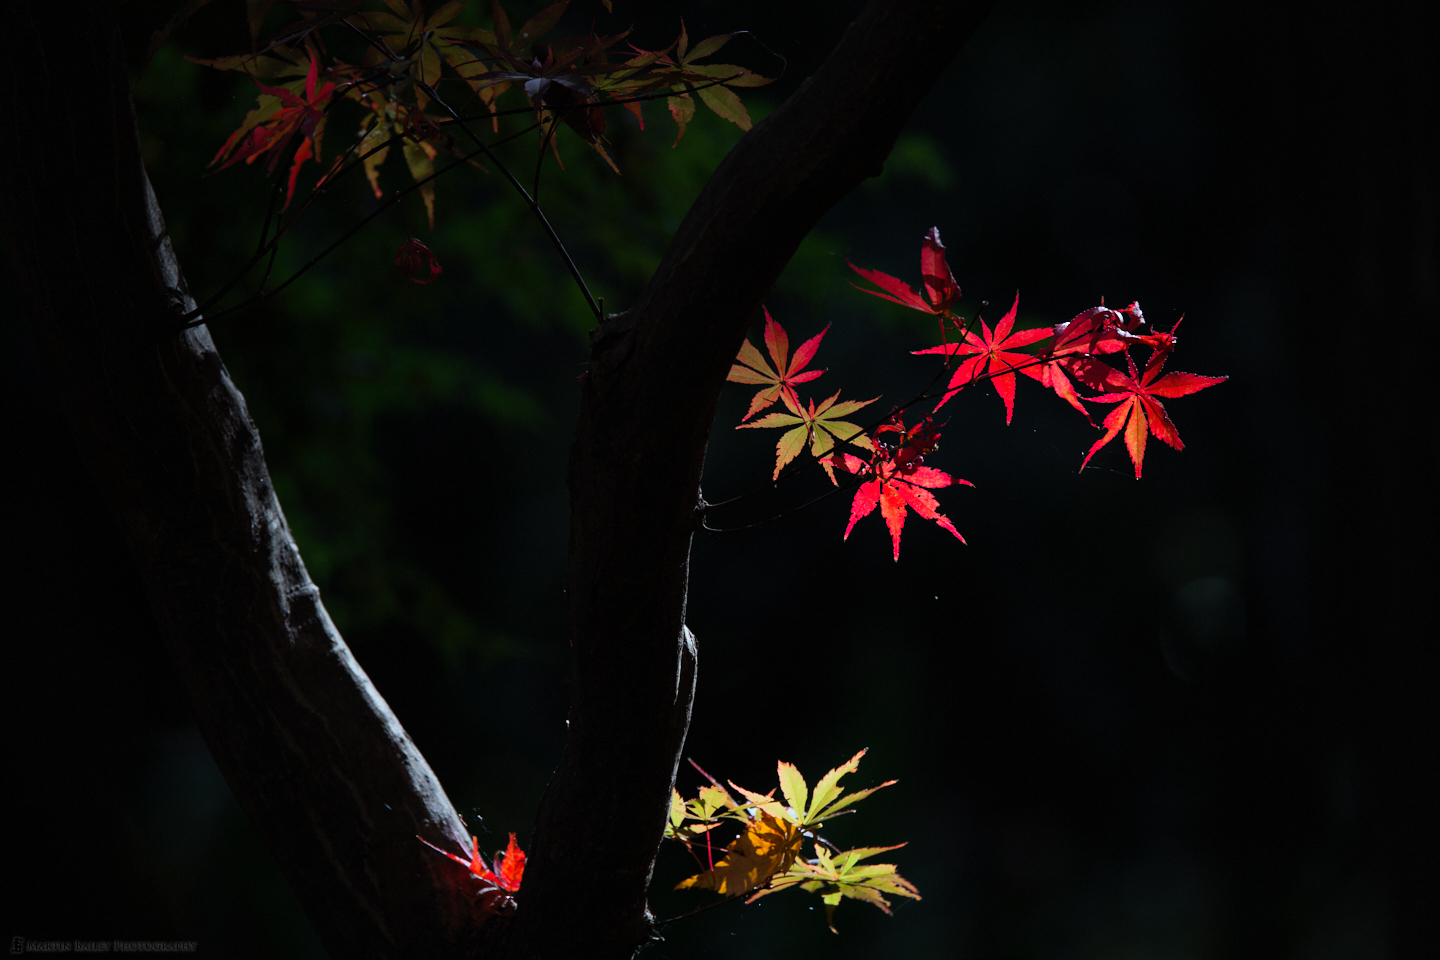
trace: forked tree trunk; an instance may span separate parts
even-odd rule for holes
[[[903,124],[990,4],[876,0],[864,12],[823,67],[784,106],[744,138],[707,184],[637,305],[597,329],[570,470],[572,517],[568,587],[576,676],[566,752],[542,803],[516,922],[477,927],[453,886],[458,868],[415,843],[415,834],[459,846],[465,832],[436,778],[336,633],[305,570],[269,482],[257,433],[204,328],[175,334],[177,317],[192,307],[141,162],[122,49],[110,4],[73,4],[61,31],[32,3],[12,16],[12,71],[26,78],[24,94],[4,98],[5,129],[44,132],[0,153],[4,229],[39,347],[66,402],[81,453],[123,528],[211,752],[291,883],[328,951],[338,957],[630,957],[652,934],[645,897],[694,696],[695,641],[683,625],[690,541],[696,524],[701,467],[719,391],[749,321],[796,247],[822,214],[864,178],[878,173]]]

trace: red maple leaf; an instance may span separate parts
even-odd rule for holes
[[[902,417],[896,414],[876,429],[876,437],[888,433],[899,434],[892,459],[902,468],[910,466],[923,466],[923,457],[938,449],[940,432],[934,428],[932,417],[928,416],[909,428],[905,427]]]
[[[901,536],[907,515],[907,507],[912,508],[922,517],[933,520],[964,543],[964,539],[950,520],[939,513],[939,503],[930,490],[943,488],[958,483],[974,487],[969,481],[955,478],[940,470],[920,465],[918,458],[913,455],[904,462],[886,445],[877,443],[875,454],[869,464],[852,455],[844,454],[841,465],[852,474],[869,474],[870,478],[860,485],[852,502],[850,519],[844,534],[846,540],[858,520],[872,513],[878,504],[892,537],[893,559],[897,561]]]
[[[1140,322],[1144,322],[1137,303],[1133,303],[1121,311],[1113,310],[1102,305],[1085,310],[1068,322],[1055,325],[1052,331],[1055,339],[1046,352],[1048,356],[1056,357],[1110,353],[1124,349],[1128,343],[1140,339],[1127,334]]]
[[[467,868],[472,875],[491,887],[511,893],[518,891],[523,877],[526,856],[516,842],[516,834],[510,833],[508,846],[503,852],[497,853],[495,860],[496,869],[492,870],[480,854],[478,848],[478,837],[472,836],[472,849],[470,859],[448,852],[419,837],[422,843]]]
[[[1127,351],[1128,376],[1108,365],[1092,358],[1078,358],[1070,362],[1069,369],[1082,382],[1093,389],[1119,388],[1113,392],[1087,398],[1095,402],[1120,404],[1104,420],[1105,434],[1092,446],[1081,466],[1081,471],[1093,456],[1123,429],[1128,452],[1134,465],[1136,478],[1140,479],[1148,432],[1178,450],[1185,446],[1158,397],[1172,398],[1194,393],[1223,381],[1228,378],[1174,372],[1159,376],[1170,351],[1156,349],[1143,372],[1138,378],[1135,365]]]
[[[1160,333],[1143,336],[1134,335],[1129,332],[1145,320],[1136,301],[1119,312],[1106,307],[1100,305],[1084,311],[1068,322],[1056,325],[1053,329],[1054,341],[1039,352],[1036,362],[1026,365],[1018,371],[1051,389],[1094,424],[1066,372],[1066,366],[1080,357],[1117,352],[1132,343],[1145,343],[1155,348],[1170,349],[1175,341],[1173,335]]]
[[[980,333],[967,329],[963,340],[913,352],[919,354],[971,355],[958,364],[947,387],[947,392],[936,406],[937,410],[963,388],[987,376],[1006,405],[1006,424],[1012,421],[1015,392],[1015,370],[1037,363],[1036,356],[1013,352],[1013,348],[1032,344],[1052,336],[1050,328],[1040,328],[1012,333],[1018,305],[1018,292],[1014,302],[993,330],[982,320]]]
[[[1094,425],[1089,412],[1084,406],[1076,392],[1074,386],[1064,371],[1064,365],[1069,358],[1045,356],[1040,362],[1022,367],[1017,371],[1039,382],[1044,386],[1051,389],[1059,396],[1084,415]]]
[[[517,843],[515,833],[510,833],[508,844],[504,852],[496,855],[496,882],[500,888],[512,893],[519,890],[523,877],[526,860],[526,856]]]
[[[862,268],[850,263],[851,269],[879,287],[880,291],[855,286],[863,292],[892,301],[919,311],[939,315],[947,313],[952,304],[960,298],[960,290],[946,261],[945,252],[937,227],[932,227],[922,240],[921,263],[922,278],[930,302],[928,303],[905,283],[897,278],[879,271]]]
[[[747,339],[742,346],[726,381],[765,385],[755,396],[742,422],[775,403],[782,393],[789,397],[790,406],[797,408],[802,406],[793,386],[819,378],[824,373],[823,369],[800,372],[812,359],[828,329],[829,325],[818,334],[805,342],[797,349],[787,365],[788,337],[783,328],[769,315],[768,308],[764,310],[765,323],[764,341],[774,363],[773,368]]]
[[[322,134],[326,107],[336,87],[331,80],[318,87],[318,59],[312,56],[307,74],[303,99],[285,88],[266,86],[254,80],[261,93],[278,99],[279,109],[275,114],[257,125],[247,134],[245,125],[230,136],[212,161],[212,165],[229,156],[218,169],[223,170],[243,159],[248,165],[267,152],[272,154],[266,166],[267,172],[273,173],[287,146],[298,131],[304,138],[294,157],[289,176],[286,207],[291,201],[300,167],[306,160],[318,155],[318,142]]]

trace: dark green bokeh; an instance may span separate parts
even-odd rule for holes
[[[938,224],[968,303],[996,317],[1020,288],[1023,324],[1055,323],[1098,301],[1138,301],[1164,326],[1187,314],[1175,367],[1233,379],[1170,408],[1189,449],[1179,455],[1155,441],[1138,484],[1118,442],[1075,474],[1093,433],[1071,409],[1026,380],[1007,428],[999,399],[983,389],[957,399],[935,464],[977,484],[940,493],[968,547],[912,516],[897,565],[877,516],[841,543],[846,505],[841,498],[777,525],[696,540],[689,620],[701,643],[700,685],[688,756],[750,788],[769,789],[776,758],[794,761],[811,778],[868,745],[858,781],[900,780],[830,832],[841,844],[912,842],[894,856],[925,896],[892,917],[846,902],[833,938],[814,899],[792,892],[666,928],[655,957],[1373,957],[1389,949],[1384,860],[1367,842],[1363,745],[1326,698],[1336,683],[1319,657],[1305,550],[1321,533],[1292,494],[1314,460],[1315,414],[1291,390],[1301,376],[1287,347],[1297,293],[1282,210],[1266,196],[1293,144],[1257,141],[1269,75],[1245,59],[1280,29],[1269,20],[1243,41],[1208,7],[1003,4],[928,97],[880,177],[847,198],[805,243],[768,304],[796,341],[831,323],[814,392],[903,400],[929,377],[929,365],[905,352],[935,341],[927,319],[853,291],[845,259],[917,281],[919,236]],[[562,595],[567,516],[564,470],[592,317],[543,236],[498,175],[462,171],[442,180],[434,233],[417,198],[378,220],[278,300],[216,325],[213,332],[259,426],[278,491],[307,562],[347,640],[488,847],[530,829],[537,800],[564,741],[566,645]],[[19,478],[47,522],[7,518],[40,572],[28,589],[54,603],[66,592],[43,573],[57,570],[93,607],[56,623],[19,596],[15,675],[41,678],[16,699],[16,717],[48,731],[13,747],[16,768],[42,771],[16,851],[31,894],[6,931],[30,937],[191,937],[213,955],[318,956],[318,943],[193,732],[117,537],[69,448],[55,401],[20,328],[6,327],[14,363],[5,432],[27,454]],[[135,87],[147,162],[191,287],[203,298],[249,254],[263,213],[267,186],[254,167],[199,176],[249,104],[248,80],[202,70],[179,56],[242,35],[208,8]],[[649,105],[643,134],[617,111],[610,127],[619,178],[567,134],[564,172],[546,171],[544,205],[608,309],[622,309],[638,292],[687,206],[739,131],[703,111],[677,150],[663,106]],[[754,67],[789,59],[781,97],[828,51],[850,8],[830,10],[820,22],[755,4],[629,7],[651,44],[683,13],[692,35],[748,27]],[[723,397],[704,487],[713,502],[764,481],[775,434],[734,431],[749,392],[731,387]],[[281,278],[374,207],[358,178],[307,218],[275,269]],[[395,248],[412,232],[433,247],[446,271],[432,287],[409,285],[390,264]],[[657,873],[654,907],[664,917],[705,902],[671,890],[687,863],[667,850]],[[781,509],[805,494],[805,483],[715,519],[737,525]],[[327,133],[327,156],[348,142],[340,117]],[[391,190],[408,182],[396,156],[381,180]],[[528,138],[505,155],[523,167],[534,160]]]

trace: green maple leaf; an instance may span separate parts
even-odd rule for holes
[[[855,899],[872,904],[887,914],[891,914],[890,903],[885,894],[918,900],[922,899],[916,887],[899,875],[896,864],[862,864],[858,862],[877,854],[900,848],[906,844],[860,848],[833,853],[817,842],[814,848],[816,857],[809,861],[795,860],[784,874],[772,880],[768,886],[748,898],[748,903],[771,893],[797,886],[807,892],[819,893],[826,910],[827,923],[832,932],[838,932],[834,924],[834,911],[843,898]]]
[[[742,423],[736,429],[792,427],[777,442],[777,459],[772,479],[776,479],[783,468],[795,458],[808,442],[811,454],[821,461],[832,482],[836,482],[831,464],[822,459],[835,450],[836,441],[873,451],[873,444],[862,428],[841,418],[847,416],[879,399],[838,402],[839,390],[817,407],[812,397],[807,407],[801,407],[792,390],[780,390],[780,398],[790,413],[772,413],[752,423]]]
[[[879,790],[898,782],[893,780],[847,795],[838,784],[845,774],[854,772],[868,748],[859,751],[845,763],[827,772],[810,792],[803,777],[795,766],[784,762],[777,763],[777,771],[784,803],[774,798],[774,792],[764,795],[746,789],[731,782],[731,786],[745,798],[749,805],[774,817],[782,818],[802,827],[813,827],[830,819],[852,805]]]

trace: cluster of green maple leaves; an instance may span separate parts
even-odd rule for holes
[[[676,889],[708,889],[728,899],[746,897],[747,904],[779,890],[798,888],[821,896],[830,930],[835,931],[834,912],[842,899],[849,898],[869,903],[890,914],[888,894],[919,900],[918,890],[898,874],[896,864],[860,863],[876,855],[898,849],[906,844],[841,850],[816,831],[821,824],[851,810],[852,806],[896,780],[847,794],[838,784],[845,774],[855,772],[866,750],[861,750],[845,763],[825,773],[812,792],[796,767],[782,761],[776,765],[782,800],[774,797],[774,789],[763,795],[730,782],[730,787],[744,799],[738,801],[725,786],[695,765],[709,782],[688,802],[675,790],[664,837],[683,843],[703,871],[682,881]],[[718,852],[711,842],[711,832],[726,825],[738,825],[738,837]],[[802,857],[806,840],[812,843],[814,858]]]

